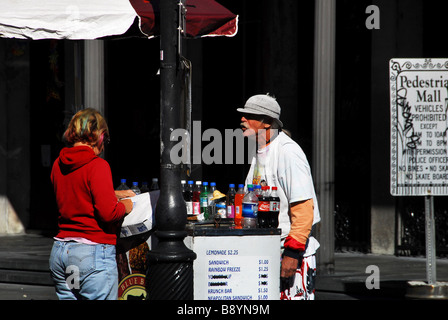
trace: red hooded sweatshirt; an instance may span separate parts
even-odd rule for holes
[[[51,178],[53,185],[60,216],[58,221],[59,231],[56,238],[75,237],[81,237],[97,243],[110,244],[116,245],[117,232],[125,213],[125,206],[117,200],[113,187],[112,176],[109,164],[103,159],[95,155],[94,151],[87,145],[62,149],[59,156],[54,163],[51,174]]]

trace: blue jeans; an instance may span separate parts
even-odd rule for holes
[[[118,295],[118,274],[116,261],[115,246],[105,244],[91,245],[70,241],[66,242],[62,241],[55,241],[51,253],[49,262],[50,266],[51,276],[55,284],[57,297],[61,300],[116,300]]]

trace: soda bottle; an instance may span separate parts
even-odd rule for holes
[[[193,181],[191,180],[189,180],[185,190],[183,193],[183,197],[185,201],[186,205],[187,213],[187,217],[192,216],[193,216]]]
[[[272,191],[270,197],[270,212],[269,227],[272,228],[277,228],[279,223],[278,216],[279,216],[280,208],[280,199],[277,193],[277,187],[272,187]]]
[[[186,180],[181,180],[181,187],[182,193],[183,195],[186,190]]]
[[[244,196],[242,204],[242,227],[245,228],[256,228],[257,222],[258,199],[258,198],[254,193],[253,187],[252,185],[248,185],[248,193]]]
[[[141,193],[141,192],[138,186],[138,182],[133,182],[133,184],[131,188],[132,191],[137,195]]]
[[[131,189],[126,185],[126,179],[121,179],[120,182],[121,184],[115,189],[118,190],[127,190]]]
[[[234,219],[236,227],[239,228],[241,227],[242,211],[242,202],[245,194],[244,189],[244,184],[239,184],[237,193],[235,195],[235,203],[234,201],[235,207],[235,215]]]
[[[209,215],[208,198],[209,191],[208,188],[208,182],[203,182],[202,187],[202,189],[200,195],[200,212],[202,216],[203,216],[205,220],[209,220]]]
[[[193,214],[194,215],[198,217],[198,220],[203,220],[201,216],[200,215],[200,201],[201,185],[201,181],[196,181],[195,184],[195,186],[193,190]]]
[[[268,228],[269,226],[270,201],[269,192],[269,187],[267,186],[263,186],[262,188],[262,192],[259,197],[258,200],[259,200],[258,205],[258,224],[260,228]]]
[[[227,218],[234,218],[235,216],[235,197],[236,193],[235,188],[235,184],[229,184],[229,188],[226,199],[227,213]]]

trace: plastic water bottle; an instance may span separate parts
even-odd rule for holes
[[[133,182],[133,184],[131,188],[132,191],[137,195],[141,193],[141,191],[139,187],[138,186],[138,182]]]
[[[181,180],[181,185],[182,195],[185,191],[186,189],[186,180]]]
[[[234,218],[235,216],[235,197],[236,193],[235,188],[235,184],[229,184],[229,190],[228,190],[226,203],[227,209],[227,218]]]
[[[210,182],[210,184],[208,196],[208,201],[209,207],[212,207],[212,203],[213,193],[216,189],[216,183],[214,182]]]
[[[254,194],[254,190],[252,185],[248,185],[248,193],[244,196],[242,204],[242,227],[245,228],[256,228],[257,224],[258,197]]]
[[[159,190],[158,182],[158,178],[152,178],[152,184],[150,188],[151,191],[158,190]]]
[[[242,204],[245,193],[244,190],[244,184],[239,184],[237,193],[235,195],[235,214],[234,221],[235,225],[237,228],[241,228],[242,218]]]
[[[253,186],[254,190],[254,194],[258,197],[260,197],[260,196],[262,192],[261,185],[256,184],[254,185]]]
[[[127,186],[126,181],[126,179],[121,179],[120,182],[121,184],[115,189],[118,190],[127,190],[131,189]]]
[[[149,192],[148,182],[144,181],[146,182],[142,182],[142,185],[140,189],[141,193]]]

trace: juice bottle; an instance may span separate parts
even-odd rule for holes
[[[245,194],[244,189],[244,184],[239,184],[237,193],[235,195],[235,216],[234,218],[235,224],[237,228],[241,228],[242,212],[242,202]]]
[[[187,217],[189,217],[193,216],[193,181],[191,180],[189,180],[185,191],[183,192],[183,196],[186,203],[187,213]]]
[[[192,200],[193,204],[193,214],[195,217],[196,215],[199,221],[200,219],[200,201],[201,183],[202,185],[201,181],[196,181],[195,184],[195,186],[193,190],[193,196]]]
[[[235,194],[236,196],[235,185],[233,184],[229,184],[229,188],[226,199],[227,213],[227,218],[234,218],[235,216]]]

